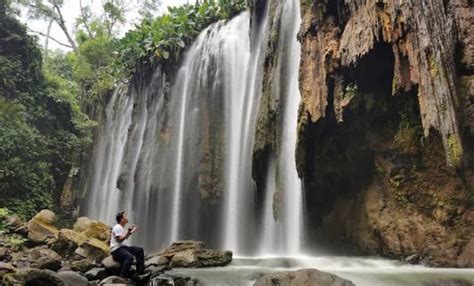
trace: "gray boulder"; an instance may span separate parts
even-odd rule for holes
[[[199,267],[200,265],[197,255],[196,251],[192,249],[190,249],[183,251],[179,252],[172,257],[171,262],[171,266],[174,267],[181,267],[186,268]]]
[[[95,264],[91,261],[87,259],[82,259],[80,260],[72,261],[71,264],[71,269],[75,271],[85,273],[91,269],[95,267]]]
[[[315,286],[313,285],[322,286],[355,286],[352,282],[338,277],[338,276],[325,272],[319,271],[315,269],[302,269],[302,270],[283,272],[274,273],[265,275],[259,278],[254,284],[254,286]]]
[[[169,260],[169,259],[164,256],[156,255],[149,258],[145,261],[145,267],[155,266],[159,266],[168,265],[170,261]]]
[[[120,269],[121,267],[121,263],[117,261],[110,255],[102,260],[101,263],[106,269]]]
[[[34,268],[45,269],[56,271],[61,268],[62,260],[60,256],[54,251],[45,247],[36,247],[26,252],[26,255],[31,262],[30,266]]]
[[[175,275],[165,274],[159,274],[161,275],[152,276],[149,282],[150,285],[163,286],[173,285],[186,286],[198,286],[202,285],[199,281],[199,280],[186,276]]]
[[[132,280],[116,276],[111,276],[102,280],[99,284],[100,285],[119,285],[117,284],[124,285],[135,285],[135,284]]]
[[[86,278],[90,281],[97,280],[101,280],[107,277],[108,275],[107,270],[104,268],[93,268],[91,269],[85,273]]]
[[[198,251],[205,248],[205,246],[204,242],[200,241],[186,240],[182,240],[184,241],[179,241],[172,243],[172,245],[167,248],[161,253],[158,255],[164,256],[170,259],[171,258],[178,253],[188,250]]]
[[[197,254],[198,259],[201,265],[201,267],[216,267],[225,266],[231,263],[233,255],[231,251],[221,251],[206,249],[200,250]]]
[[[173,267],[181,267],[185,268],[190,267],[215,267],[228,265],[232,260],[232,251],[223,251],[207,249],[204,243],[200,241],[184,240],[186,241],[177,241],[160,253],[154,255],[146,261],[147,265],[164,265],[167,263]]]
[[[64,272],[59,272],[56,274],[59,279],[63,282],[65,286],[88,286],[89,284],[88,279],[83,276],[73,271],[62,271]]]

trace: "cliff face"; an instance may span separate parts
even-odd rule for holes
[[[455,265],[458,256],[471,236],[474,223],[473,128],[474,79],[473,75],[474,43],[474,9],[472,1],[373,1],[367,0],[345,1],[314,0],[302,2],[303,21],[299,36],[302,44],[302,55],[300,71],[300,88],[302,95],[299,116],[297,158],[298,172],[304,180],[313,235],[319,239],[346,244],[353,251],[365,253],[379,253],[394,257],[403,257],[415,254],[435,265]]]

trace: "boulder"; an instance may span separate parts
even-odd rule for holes
[[[167,274],[161,273],[163,274],[155,275],[150,278],[149,286],[150,285],[174,285],[191,286],[202,285],[198,280],[187,276],[175,275]]]
[[[104,223],[103,223],[99,221],[92,221],[94,222],[90,223],[88,228],[83,232],[86,236],[98,239],[99,240],[106,242],[110,241],[111,231],[110,227]]]
[[[85,217],[79,217],[76,221],[73,227],[73,229],[77,232],[82,232],[86,230],[93,221],[93,220],[89,219],[91,218]]]
[[[352,282],[338,277],[338,276],[328,273],[316,270],[317,269],[302,269],[302,270],[283,272],[274,273],[265,275],[259,278],[254,284],[254,286],[271,286],[275,285],[282,286],[310,286],[314,285],[321,286],[355,286]]]
[[[86,241],[78,248],[74,252],[79,255],[92,261],[99,261],[110,255],[109,245],[95,238],[91,238]]]
[[[64,284],[62,280],[56,275],[56,273],[50,270],[46,270],[31,268],[27,268],[16,271],[17,272],[3,276],[1,285],[7,286],[20,285],[38,285],[59,286],[63,286]]]
[[[89,260],[87,259],[82,259],[80,260],[76,260],[71,262],[71,269],[75,271],[85,273],[91,269],[95,267],[95,264]]]
[[[59,232],[57,228],[53,224],[56,218],[54,212],[47,210],[42,210],[29,221],[27,226],[28,228],[28,237],[32,242],[40,244],[42,243],[46,243],[52,240],[56,239]]]
[[[117,276],[111,276],[102,280],[99,284],[100,285],[135,285],[135,284],[132,280],[124,278]]]
[[[73,230],[67,229],[61,229],[58,234],[57,239],[52,243],[51,248],[64,257],[72,257],[74,254],[76,249],[84,243],[88,239],[86,235],[82,233],[79,233]]]
[[[197,255],[196,251],[193,249],[188,249],[177,253],[172,257],[170,265],[173,267],[180,267],[187,268],[196,267],[200,267],[200,264]]]
[[[50,225],[54,225],[54,224],[56,221],[56,217],[55,213],[49,210],[45,209],[43,210],[42,210],[33,217],[33,219],[37,219],[36,220],[44,223]]]
[[[164,256],[156,255],[149,258],[145,261],[145,267],[155,266],[159,266],[168,265],[170,261],[169,259]]]
[[[101,261],[101,264],[107,269],[120,269],[121,267],[121,263],[117,261],[111,255],[109,256],[108,256]]]
[[[206,249],[205,244],[201,241],[186,240],[184,241],[177,241],[160,253],[153,255],[147,260],[145,265],[164,265],[168,264],[173,267],[215,267],[228,265],[232,260],[232,251],[222,251]]]
[[[175,242],[170,246],[160,253],[159,255],[164,256],[168,258],[171,258],[176,254],[187,250],[191,250],[198,251],[205,248],[205,246],[204,242],[200,241],[186,240],[182,241],[179,241]]]
[[[107,277],[108,275],[107,270],[104,268],[93,268],[91,269],[85,273],[86,278],[90,281],[97,280],[101,280]]]
[[[31,263],[30,266],[34,268],[45,269],[56,271],[61,268],[62,260],[60,256],[53,250],[49,249],[45,247],[37,247],[29,250],[25,253]]]
[[[88,286],[89,284],[88,279],[83,276],[73,271],[62,271],[64,272],[59,272],[56,274],[59,279],[64,283],[64,286]]]
[[[102,222],[93,220],[89,218],[85,217],[79,217],[75,223],[73,227],[75,232],[80,232],[84,233],[88,237],[90,237],[98,239],[102,241],[109,241],[111,232],[110,227],[106,224]]]
[[[4,275],[9,273],[13,273],[17,270],[16,269],[13,265],[9,263],[3,262],[0,261],[0,277],[4,276]]]
[[[166,270],[172,270],[172,268],[168,265],[160,266],[156,266],[150,265],[152,266],[146,267],[146,272],[149,272],[152,276],[156,276],[159,275],[164,274]]]
[[[473,268],[474,266],[474,237],[470,239],[470,240],[464,248],[460,255],[458,256],[457,261],[456,263],[458,267],[467,268]]]
[[[216,267],[225,266],[229,264],[232,260],[232,255],[233,255],[231,251],[222,251],[214,250],[204,249],[198,252],[197,253],[197,257],[201,265],[201,267]]]

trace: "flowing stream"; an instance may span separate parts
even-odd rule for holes
[[[222,268],[194,269],[174,269],[171,274],[190,276],[199,280],[203,286],[219,285],[224,286],[252,286],[260,276],[276,272],[312,268],[331,273],[351,281],[358,286],[453,286],[474,284],[474,269],[430,268],[421,266],[405,265],[400,262],[376,258],[324,256],[318,257],[308,257],[300,256],[291,258],[277,257],[263,257],[241,258],[234,259],[230,266]]]

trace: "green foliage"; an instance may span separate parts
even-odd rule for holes
[[[359,92],[357,84],[355,82],[351,82],[345,87],[344,92],[344,98],[349,97],[353,97]]]
[[[12,213],[6,208],[0,208],[0,234],[5,233],[7,229],[5,223],[4,224],[4,219],[10,215]]]
[[[112,42],[108,34],[106,25],[98,21],[94,21],[89,27],[89,31],[94,34],[92,38],[84,30],[79,30],[76,35],[77,41],[79,45],[78,49],[79,53],[70,53],[67,57],[68,62],[72,65],[73,79],[80,85],[82,89],[87,91],[89,95],[96,97],[101,96],[113,89],[115,79],[111,70],[111,66],[114,60]]]
[[[17,234],[9,234],[11,231],[8,226],[5,222],[5,218],[6,218],[11,215],[12,215],[12,213],[9,209],[5,208],[0,208],[0,244],[1,246],[5,246],[11,249],[17,249],[23,246],[27,239]]]
[[[0,97],[0,120],[6,118],[18,118],[20,117],[23,110],[22,106],[17,104],[14,104],[11,102],[2,97]]]
[[[38,209],[51,207],[51,191],[53,187],[53,179],[50,173],[50,163],[45,159],[48,155],[44,137],[40,135],[38,131],[28,124],[23,118],[15,119],[4,118],[1,122],[0,127],[0,163],[0,196],[5,199],[0,204],[7,207],[16,213],[26,217],[32,215]]]
[[[8,248],[13,249],[18,249],[22,247],[28,240],[27,238],[22,237],[18,235],[9,235],[7,236],[6,236],[2,244]]]
[[[71,167],[78,164],[79,154],[89,139],[90,121],[80,110],[77,98],[77,85],[72,78],[72,68],[62,55],[54,54],[47,58],[43,67],[41,52],[38,48],[35,39],[27,34],[25,27],[10,15],[4,14],[0,18],[0,198],[0,207],[7,207],[12,211],[28,218],[41,208],[51,208],[53,201],[58,199],[58,194]]]
[[[245,1],[241,0],[209,0],[207,1],[197,1],[195,5],[185,5],[178,7],[172,7],[168,9],[168,13],[153,20],[145,18],[140,25],[136,26],[136,29],[128,32],[124,37],[117,42],[117,67],[120,73],[127,76],[144,67],[150,66],[158,62],[164,63],[172,61],[177,61],[180,55],[184,50],[197,36],[203,29],[212,23],[221,20],[229,19],[245,9]]]
[[[420,139],[423,137],[421,125],[417,114],[416,109],[417,102],[415,98],[408,98],[402,98],[399,108],[399,116],[400,120],[397,129],[397,131],[394,137],[394,146],[399,149],[407,153],[411,153],[416,152],[420,143]]]

